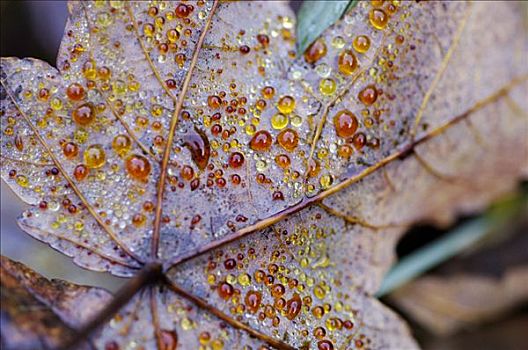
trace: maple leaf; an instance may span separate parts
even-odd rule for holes
[[[115,316],[90,337],[97,348],[115,349],[135,347],[166,349],[210,347],[232,349],[273,347],[281,349],[412,348],[417,347],[401,320],[372,297],[392,260],[394,243],[410,224],[425,220],[446,222],[457,213],[479,209],[501,194],[512,189],[520,176],[527,173],[526,118],[526,40],[516,32],[523,23],[516,4],[446,2],[359,3],[296,59],[293,15],[286,4],[275,2],[69,2],[70,15],[58,58],[58,69],[34,59],[2,58],[2,177],[24,201],[34,206],[20,217],[21,228],[72,258],[82,267],[132,277],[130,284],[100,313],[79,331],[86,336],[110,316]]]

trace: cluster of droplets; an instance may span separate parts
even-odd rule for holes
[[[337,349],[341,339],[354,338],[356,348],[361,348],[370,341],[362,334],[357,334],[354,311],[333,293],[332,286],[339,283],[326,273],[325,268],[332,266],[331,257],[327,254],[326,240],[332,232],[311,223],[305,225],[301,224],[291,231],[281,229],[276,234],[281,236],[278,244],[256,244],[240,243],[236,247],[217,250],[210,255],[203,272],[206,282],[231,314],[236,318],[245,317],[266,328],[271,327],[271,336],[280,337],[283,330],[287,328],[290,335],[297,331],[300,339],[310,340],[320,350]],[[316,222],[322,218],[321,214],[316,214],[312,216]],[[268,237],[263,240],[273,242],[275,237]],[[298,326],[290,328],[290,322]],[[289,246],[286,251],[282,244]]]

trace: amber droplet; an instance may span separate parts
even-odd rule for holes
[[[132,219],[132,223],[137,227],[140,227],[144,225],[146,221],[146,216],[142,214],[135,214]]]
[[[187,147],[191,154],[192,159],[201,171],[205,169],[209,161],[211,150],[209,141],[205,133],[200,130],[195,128],[194,131],[187,133],[184,137],[184,146]]]
[[[38,99],[41,101],[46,101],[49,97],[50,96],[49,91],[47,88],[43,88],[39,90],[38,95]]]
[[[312,309],[312,313],[315,317],[319,319],[323,317],[325,313],[324,308],[321,306],[316,306],[316,307]]]
[[[366,143],[366,135],[363,133],[361,132],[357,134],[352,138],[352,142],[355,148],[359,150],[360,149],[364,147]]]
[[[312,64],[316,62],[326,55],[327,51],[326,45],[324,41],[322,39],[318,39],[309,46],[306,50],[304,54],[304,59],[305,57],[306,62]]]
[[[376,100],[377,98],[377,91],[374,85],[369,85],[359,92],[358,97],[359,100],[364,104],[368,106],[372,105]]]
[[[105,343],[105,345],[104,350],[120,350],[120,348],[117,342],[115,341],[109,341]]]
[[[285,287],[281,284],[274,284],[271,289],[271,293],[274,298],[280,298],[285,292]]]
[[[81,181],[85,179],[88,175],[89,174],[89,170],[85,165],[81,164],[75,167],[73,174],[77,181]]]
[[[191,12],[191,10],[188,5],[181,3],[177,5],[175,11],[175,15],[179,18],[184,18],[188,17]]]
[[[278,102],[277,106],[280,112],[284,114],[288,114],[294,111],[295,107],[295,100],[293,97],[286,95],[287,96],[282,96]]]
[[[268,36],[264,34],[258,34],[257,37],[257,41],[265,48],[267,48],[269,45],[270,40]]]
[[[257,291],[248,291],[245,297],[245,303],[249,312],[253,313],[257,312],[260,306],[262,297],[261,293]]]
[[[351,75],[357,67],[357,60],[354,54],[351,50],[345,50],[340,53],[338,60],[338,67],[340,72],[346,75]]]
[[[112,143],[112,147],[117,154],[121,156],[123,156],[127,155],[130,150],[132,146],[131,140],[130,139],[127,135],[123,134],[119,135],[118,135],[113,139]]]
[[[321,167],[320,169],[320,165],[318,161],[312,158],[308,160],[308,176],[313,178],[317,176],[319,174]]]
[[[344,159],[349,159],[353,153],[353,149],[351,146],[344,144],[346,145],[342,145],[339,147],[337,152],[339,156],[340,157]]]
[[[244,156],[239,152],[235,152],[231,154],[229,158],[229,165],[233,168],[240,168],[244,163]]]
[[[240,46],[239,50],[243,55],[244,53],[244,55],[249,53],[250,51],[250,50],[249,46],[245,45],[241,45],[243,46]]]
[[[333,343],[328,340],[323,340],[318,342],[318,350],[333,350],[334,348]]]
[[[234,291],[233,287],[227,282],[222,282],[218,287],[218,293],[221,298],[225,300],[226,300],[232,296]]]
[[[73,83],[67,87],[66,92],[68,98],[74,101],[78,101],[83,99],[85,95],[85,91],[83,87],[79,84],[77,83]]]
[[[262,152],[269,151],[272,145],[272,137],[271,135],[268,131],[262,130],[255,133],[250,141],[250,145],[249,143],[250,148],[258,152]]]
[[[86,126],[92,123],[95,119],[95,111],[92,103],[86,103],[77,107],[72,113],[72,117],[74,121],[78,124],[82,126]]]
[[[105,163],[106,159],[106,155],[104,150],[101,145],[95,144],[97,145],[92,145],[87,148],[84,152],[84,161],[87,167],[95,169],[102,167]]]
[[[354,114],[347,110],[340,110],[334,118],[334,123],[336,134],[340,137],[346,138],[352,136],[356,131],[358,127],[358,123],[357,119]]]
[[[172,331],[162,329],[160,332],[160,338],[159,340],[160,350],[177,350],[178,338],[176,331],[172,330]]]
[[[235,259],[234,259],[231,258],[224,261],[224,266],[227,270],[231,270],[235,268],[237,264],[236,263]]]
[[[369,13],[369,20],[373,27],[380,30],[385,28],[388,22],[388,15],[381,9],[372,9]]]
[[[221,105],[222,101],[221,98],[215,95],[211,95],[213,96],[209,96],[207,102],[209,107],[213,109],[218,109]]]
[[[353,45],[354,49],[359,53],[364,53],[369,50],[370,46],[370,40],[367,36],[363,35],[360,35],[354,38]]]
[[[293,297],[287,301],[286,306],[286,316],[289,320],[293,320],[300,312],[302,308],[302,301],[299,295],[300,294],[294,293]]]
[[[63,148],[63,152],[66,158],[71,159],[72,159],[78,156],[79,150],[78,146],[74,143],[72,142],[68,142],[64,144]]]
[[[292,129],[286,129],[279,133],[277,137],[277,141],[281,147],[285,149],[286,151],[290,152],[294,151],[298,144],[299,139],[296,131]]]
[[[150,163],[147,158],[141,155],[132,155],[127,158],[125,165],[127,172],[133,179],[141,181],[146,181],[151,171],[151,167]]]
[[[100,67],[97,72],[98,77],[102,80],[106,80],[110,79],[111,75],[111,71],[109,67],[103,66],[104,67]]]
[[[194,171],[192,167],[186,165],[181,169],[180,174],[183,179],[188,181],[194,178]]]
[[[275,156],[275,161],[280,168],[286,169],[290,167],[291,162],[289,157],[287,156],[289,155],[282,154]]]
[[[267,99],[272,99],[275,93],[275,89],[271,86],[267,86],[262,89],[262,96]]]

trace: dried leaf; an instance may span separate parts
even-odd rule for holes
[[[410,224],[424,219],[445,222],[458,213],[478,209],[512,188],[522,173],[528,173],[526,134],[526,40],[516,32],[523,21],[515,3],[405,2],[380,10],[363,1],[324,33],[302,58],[295,58],[292,14],[285,4],[274,2],[197,2],[190,5],[170,3],[156,7],[147,2],[70,2],[70,14],[56,69],[36,60],[2,59],[2,178],[27,202],[34,205],[19,221],[24,230],[72,257],[81,266],[129,277],[153,260],[163,264],[164,280],[140,293],[95,337],[98,347],[142,346],[163,349],[204,345],[229,348],[267,344],[277,348],[416,348],[404,324],[372,297],[391,261],[394,243]]]
[[[74,330],[100,310],[110,298],[110,294],[101,289],[89,287],[79,286],[59,280],[48,280],[21,264],[1,256],[0,272],[1,276],[1,347],[6,350],[11,349],[24,350],[53,349],[74,335]],[[91,344],[84,344],[81,349],[92,349]]]

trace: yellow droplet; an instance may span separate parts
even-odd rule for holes
[[[50,104],[50,105],[52,109],[57,111],[62,109],[63,105],[62,101],[58,98],[55,98],[55,97],[51,99]]]
[[[284,114],[288,114],[292,112],[295,108],[295,99],[291,96],[286,95],[286,96],[281,97],[279,101],[277,106],[280,112]]]
[[[251,280],[250,276],[246,273],[244,273],[238,276],[238,283],[242,286],[248,286],[250,284]]]
[[[85,165],[89,168],[98,168],[102,167],[105,163],[106,159],[105,151],[101,145],[95,144],[97,145],[92,145],[87,148],[84,152],[84,157]]]
[[[16,183],[20,186],[26,188],[24,187],[28,187],[29,183],[29,182],[28,178],[24,175],[18,175],[16,178]]]
[[[271,121],[272,127],[275,129],[279,130],[284,128],[288,125],[289,119],[288,117],[281,113],[276,113],[276,114],[272,116]]]
[[[334,80],[330,78],[326,78],[321,80],[319,86],[320,93],[326,96],[330,96],[334,94],[336,90],[336,84]]]

